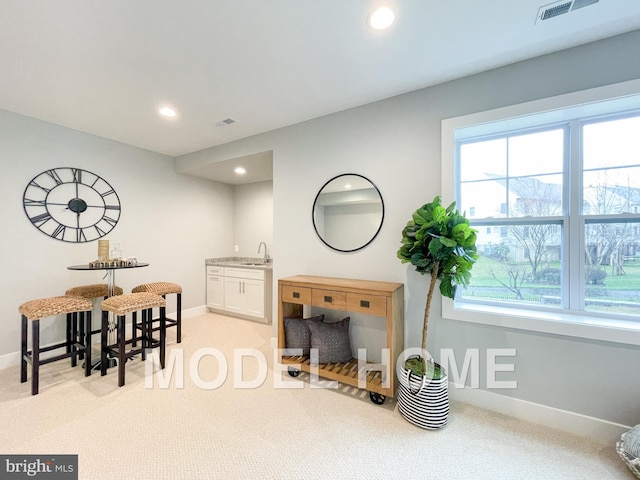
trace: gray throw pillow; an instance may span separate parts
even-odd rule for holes
[[[350,344],[349,331],[350,316],[342,320],[338,322],[308,321],[308,327],[311,333],[311,349],[318,349],[318,363],[337,363],[349,361],[353,358]]]
[[[324,319],[324,314],[323,314],[305,319],[297,318],[284,318],[285,340],[286,346],[283,353],[286,356],[291,356],[300,354],[292,351],[289,349],[302,349],[302,355],[309,356],[310,354],[310,331],[308,325],[309,321],[315,321],[322,322]]]

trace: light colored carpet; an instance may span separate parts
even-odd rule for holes
[[[0,371],[0,454],[79,454],[79,479],[86,480],[114,478],[164,479],[380,479],[384,478],[577,480],[582,479],[614,479],[631,480],[635,478],[616,454],[614,445],[605,447],[577,437],[462,404],[452,404],[450,424],[440,431],[424,431],[403,420],[392,401],[382,407],[372,404],[365,394],[310,388],[308,382],[282,375],[282,381],[304,386],[300,389],[274,388],[269,326],[212,314],[183,320],[183,342],[176,345],[174,329],[169,330],[170,349],[184,348],[184,388],[145,388],[145,366],[139,359],[127,364],[126,385],[118,389],[115,369],[102,378],[98,372],[85,379],[80,368],[72,369],[66,361],[42,366],[40,395],[30,396],[30,383],[20,384],[18,367]],[[229,374],[225,383],[214,391],[198,388],[189,377],[189,361],[197,350],[204,347],[219,349],[229,361]],[[257,349],[266,355],[269,365],[267,379],[259,389],[233,389],[233,348]],[[202,381],[211,381],[217,377],[218,365],[211,355],[201,359],[199,373]],[[258,361],[247,356],[242,371],[245,382],[257,377]]]

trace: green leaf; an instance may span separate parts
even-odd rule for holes
[[[443,220],[447,217],[447,213],[445,209],[445,208],[440,205],[437,205],[433,210],[433,215],[432,213],[433,220],[439,223],[443,222]]]
[[[456,202],[453,202],[446,208],[447,214],[451,214],[454,210],[455,208]]]
[[[446,247],[451,248],[457,246],[457,242],[454,240],[449,238],[443,237],[439,237],[439,241]]]
[[[452,236],[458,244],[462,244],[466,239],[472,233],[470,227],[465,223],[459,223],[452,228]]]
[[[416,253],[411,256],[411,263],[416,266],[421,267],[425,267],[428,263],[429,261],[427,257],[426,257],[421,253]]]
[[[453,286],[450,280],[451,279],[443,279],[440,284],[440,285],[439,289],[442,295],[449,298],[453,298],[454,287]]]
[[[433,238],[429,243],[428,250],[431,255],[436,256],[441,250],[443,245],[442,245],[441,241],[437,238]]]

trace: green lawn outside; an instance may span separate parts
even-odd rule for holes
[[[463,297],[489,300],[552,306],[560,306],[560,285],[530,281],[531,268],[528,262],[522,263],[516,270],[520,270],[520,276],[526,267],[526,278],[520,287],[522,298],[518,299],[515,293],[503,285],[493,277],[492,272],[505,284],[509,286],[509,278],[504,265],[497,260],[481,256],[473,267],[470,285],[467,290],[463,293]],[[586,285],[586,309],[590,311],[619,313],[637,315],[640,310],[640,264],[624,265],[624,275],[612,275],[610,267],[605,267],[607,274],[602,285]],[[559,262],[544,265],[540,269],[552,268],[559,269]]]
[[[500,287],[501,285],[491,274],[492,271],[507,284],[507,277],[503,265],[498,261],[481,255],[472,269],[471,285],[476,286],[493,286]],[[604,267],[607,272],[607,276],[604,281],[604,287],[613,289],[624,290],[640,290],[640,264],[632,264],[624,265],[625,275],[612,275],[610,267]],[[527,287],[548,288],[557,288],[557,286],[552,286],[542,283],[529,283],[525,281],[522,285]],[[560,268],[559,263],[544,264],[543,268]],[[530,274],[532,269],[527,261],[521,265]]]

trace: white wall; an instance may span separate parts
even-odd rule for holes
[[[407,346],[419,346],[427,281],[395,258],[403,227],[415,209],[441,193],[441,123],[443,119],[632,79],[640,78],[640,63],[631,61],[640,49],[640,30],[628,34],[512,65],[231,143],[176,159],[179,170],[194,162],[217,161],[267,150],[274,151],[274,280],[296,274],[308,274],[392,281],[405,283],[405,329]],[[633,425],[640,420],[639,349],[630,346],[461,323],[442,319],[439,302],[435,302],[431,315],[428,349],[437,355],[441,348],[452,348],[463,358],[465,348],[477,348],[484,352],[489,348],[514,347],[518,351],[515,376],[520,388],[496,393],[622,424]],[[379,189],[385,203],[385,220],[377,239],[362,251],[346,254],[330,250],[316,237],[311,220],[311,209],[316,193],[328,179],[343,173],[357,173],[368,177]]]
[[[273,236],[273,181],[265,181],[233,187],[234,209],[233,213],[234,221],[234,245],[238,245],[239,250],[233,256],[252,257],[262,257],[264,253],[264,247],[261,248],[260,254],[257,253],[260,242],[265,241],[270,256],[272,256]]]
[[[2,221],[0,283],[0,367],[17,362],[20,336],[20,321],[18,307],[22,302],[36,298],[61,295],[71,286],[101,282],[105,272],[83,272],[67,270],[67,266],[86,263],[97,258],[97,242],[77,244],[58,241],[43,234],[31,224],[22,207],[23,192],[28,182],[39,173],[54,167],[79,167],[95,173],[109,181],[120,197],[122,212],[118,225],[104,238],[121,243],[124,256],[137,256],[140,261],[149,263],[150,267],[117,272],[115,281],[127,291],[139,283],[151,281],[171,281],[183,285],[183,309],[199,307],[205,304],[205,257],[230,255],[233,241],[233,193],[230,187],[205,180],[176,174],[172,158],[4,111],[0,111],[0,217]],[[43,321],[43,342],[51,341],[56,333]]]

